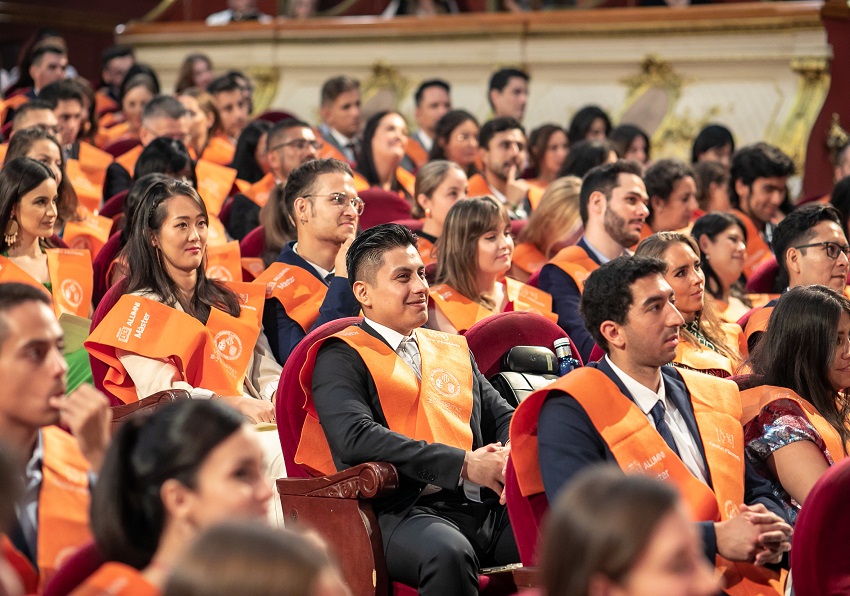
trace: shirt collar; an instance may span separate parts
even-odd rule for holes
[[[332,270],[327,270],[316,264],[310,261],[303,256],[298,253],[297,248],[298,243],[296,241],[292,248],[292,250],[317,271],[322,279],[324,280],[331,274],[335,272]]]
[[[364,317],[364,321],[378,333],[389,345],[396,352],[404,339],[413,338],[415,339],[415,334],[411,334],[410,336],[405,336],[392,329],[380,324],[379,324],[368,318]]]
[[[589,250],[593,252],[597,259],[600,264],[605,264],[611,260],[603,254],[591,244],[588,240],[586,236],[582,236],[582,239]],[[627,249],[624,248],[621,256],[630,256],[631,252]]]
[[[667,409],[666,391],[664,382],[662,377],[658,393],[654,392],[631,377],[612,362],[606,354],[605,358],[607,362],[626,388],[631,394],[636,404],[646,416],[650,411],[660,398]]]
[[[427,151],[431,150],[433,146],[433,138],[424,131],[420,129],[417,133],[418,139],[423,148]]]
[[[329,126],[328,129],[330,133],[340,146],[344,148],[356,142],[354,137],[347,137],[332,127]]]

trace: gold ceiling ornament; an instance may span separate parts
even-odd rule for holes
[[[826,145],[830,155],[831,162],[835,164],[837,160],[837,155],[839,151],[845,147],[850,139],[846,130],[841,126],[839,113],[833,113],[830,126],[827,133]]]
[[[650,88],[659,88],[665,90],[674,95],[677,100],[682,88],[689,81],[675,72],[671,64],[654,54],[648,54],[640,64],[640,73],[620,80],[627,88],[628,92],[624,104],[628,105]]]
[[[280,70],[274,67],[249,67],[246,73],[254,84],[253,105],[254,103],[254,116],[261,114],[266,111],[271,107],[278,90],[280,79]]]
[[[364,120],[376,113],[387,110],[398,110],[402,102],[410,92],[411,84],[409,80],[401,74],[398,68],[387,64],[379,60],[372,65],[370,76],[361,84],[362,92],[363,114]]]

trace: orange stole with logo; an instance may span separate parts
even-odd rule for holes
[[[44,459],[42,465],[43,478],[39,495],[38,518],[38,539],[37,556],[42,586],[48,581],[65,560],[79,548],[91,540],[89,525],[90,498],[88,472],[90,468],[88,462],[80,451],[77,441],[73,436],[56,426],[41,428],[44,447]]]
[[[390,430],[416,440],[444,444],[468,451],[472,448],[472,434],[470,423],[473,404],[473,377],[467,341],[461,336],[420,329],[414,331],[421,357],[422,381],[418,379],[410,366],[387,345],[359,327],[353,326],[331,336],[343,340],[359,354],[375,382],[379,400]],[[296,462],[320,474],[332,474],[335,469],[329,446],[314,406],[312,392],[312,377],[319,348],[328,338],[312,345],[299,375],[302,388],[307,396],[304,408],[307,412],[295,458]]]
[[[835,464],[846,456],[845,447],[840,436],[833,426],[824,418],[812,404],[791,390],[783,387],[765,385],[752,388],[741,392],[742,409],[743,413],[742,422],[746,424],[753,420],[766,406],[777,400],[786,399],[796,402],[801,408],[809,421],[823,440]]]
[[[20,552],[16,548],[5,534],[0,534],[0,557],[3,557],[11,567],[23,587],[25,594],[34,594],[38,591],[39,578],[37,572],[31,562]]]
[[[207,161],[223,166],[228,166],[232,163],[235,152],[235,145],[228,139],[221,135],[217,135],[209,139],[200,159]]]
[[[540,269],[547,261],[546,257],[536,246],[529,242],[524,242],[516,245],[512,256],[512,262],[527,273],[532,274]]]
[[[584,249],[576,245],[567,247],[558,252],[549,262],[559,268],[570,276],[576,284],[580,293],[583,292],[584,284],[588,276],[600,266],[587,254]]]
[[[109,238],[113,223],[112,219],[92,213],[84,208],[80,208],[80,213],[83,217],[82,221],[67,222],[63,232],[63,239],[70,248],[89,251],[93,261]]]
[[[429,240],[421,235],[417,235],[417,248],[424,265],[427,266],[432,263],[436,263],[435,245]]]
[[[515,412],[510,429],[513,459],[521,492],[526,496],[544,492],[538,459],[537,424],[542,406],[552,390],[560,390],[571,396],[581,405],[611,451],[621,469],[628,473],[640,473],[674,484],[695,521],[725,521],[738,514],[738,507],[744,497],[743,429],[741,425],[741,404],[737,388],[733,382],[686,370],[678,370],[688,389],[714,490],[694,476],[649,422],[646,415],[602,372],[590,366],[576,370],[525,399]],[[718,555],[714,565],[724,573],[726,584],[725,592],[733,595],[782,594],[780,575],[762,567],[728,561]]]
[[[71,182],[82,204],[91,212],[96,212],[100,206],[107,169],[114,160],[113,155],[82,141],[79,145],[79,159],[70,159],[66,161],[66,174]]]
[[[218,217],[225,200],[229,195],[236,178],[237,173],[235,169],[219,165],[215,163],[201,159],[195,164],[195,171],[198,184],[198,192],[205,204],[210,215]]]
[[[138,145],[123,154],[114,160],[119,164],[126,169],[125,170],[129,173],[131,177],[134,175],[135,166],[144,148],[140,145]]]
[[[55,313],[57,317],[66,312],[88,319],[93,290],[93,277],[92,260],[87,250],[65,249],[45,249]],[[0,281],[13,281],[27,284],[47,291],[45,286],[7,258],[0,255]]]
[[[745,261],[743,273],[748,279],[761,264],[772,258],[772,253],[769,246],[764,240],[752,219],[741,211],[732,209],[732,213],[740,219],[744,225],[747,236]]]
[[[299,324],[304,332],[309,332],[319,315],[319,311],[327,293],[328,287],[308,271],[300,267],[280,262],[274,262],[265,271],[255,278],[254,283],[263,284],[266,288],[266,294],[268,298],[274,297],[279,301],[290,318]]]
[[[247,197],[258,206],[262,208],[267,203],[271,192],[277,184],[273,175],[270,172],[257,182],[253,184],[243,180],[237,179],[236,184],[242,194]]]
[[[124,295],[100,323],[85,342],[85,346],[91,355],[110,367],[104,379],[104,388],[127,404],[138,400],[133,381],[120,362],[115,350],[122,350],[150,358],[171,360],[182,373],[184,380],[192,386],[207,389],[221,395],[241,395],[244,378],[259,334],[265,297],[263,286],[251,283],[232,282],[227,284],[239,297],[241,309],[239,318],[233,317],[215,308],[211,310],[206,326],[192,316],[154,300],[134,295]]]
[[[468,179],[468,189],[467,196],[470,197],[493,195],[493,193],[489,185],[483,175],[479,174],[475,174]]]
[[[446,284],[439,284],[431,288],[430,295],[435,305],[446,317],[459,332],[463,332],[479,321],[496,313],[471,300]],[[514,311],[534,312],[556,322],[558,317],[552,311],[552,296],[546,292],[510,278],[505,278],[503,282],[505,286],[508,300],[512,305]]]
[[[240,249],[238,241],[234,240],[222,245],[212,246],[206,246],[206,273],[208,277],[226,282],[242,281],[242,266]]]
[[[429,161],[429,155],[428,153],[417,139],[413,137],[409,137],[406,147],[406,154],[414,164],[417,169]]]
[[[774,307],[770,306],[766,306],[755,311],[747,321],[744,331],[744,335],[748,343],[754,334],[766,331],[769,321],[771,315]]]
[[[124,564],[116,562],[106,562],[99,569],[72,592],[70,596],[157,596],[162,592],[145,578],[139,570]]]

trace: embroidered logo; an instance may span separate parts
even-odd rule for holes
[[[242,343],[239,337],[233,332],[229,330],[225,330],[216,334],[214,338],[215,347],[220,356],[226,360],[237,360],[242,354]]]
[[[230,272],[226,267],[219,265],[214,265],[209,267],[207,271],[207,276],[211,278],[216,279],[223,281],[233,281],[233,278]]]
[[[82,303],[83,299],[83,289],[80,283],[73,279],[64,279],[60,286],[60,290],[63,297],[68,304],[75,308],[79,307]]]
[[[118,331],[116,336],[118,341],[125,343],[128,343],[132,330],[130,327],[122,326]]]
[[[739,508],[734,502],[730,500],[726,500],[724,504],[724,508],[727,518],[731,519],[739,514]]]
[[[459,380],[451,373],[443,369],[435,369],[431,375],[431,381],[433,385],[444,397],[453,398],[459,396],[461,388]]]
[[[91,250],[91,241],[90,237],[86,236],[78,236],[72,239],[70,244],[70,248],[82,250]]]

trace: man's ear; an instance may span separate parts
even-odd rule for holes
[[[593,191],[588,198],[588,213],[593,213],[597,216],[601,216],[604,215],[608,200],[605,194],[601,191]]]
[[[749,198],[750,191],[750,187],[744,183],[742,179],[736,179],[734,184],[737,195],[741,200]]]
[[[625,350],[625,339],[622,326],[610,320],[605,320],[600,326],[600,333],[605,339],[610,349],[611,348],[616,348],[620,350]]]
[[[785,259],[786,267],[790,275],[792,272],[796,275],[800,275],[802,267],[800,257],[802,256],[800,250],[794,247],[788,247],[785,254]]]
[[[294,221],[302,224],[303,225],[308,217],[308,200],[302,197],[297,197],[293,204],[293,210],[292,217]]]
[[[353,284],[352,290],[356,300],[360,303],[362,308],[372,308],[372,303],[370,289],[370,285],[360,279]]]

